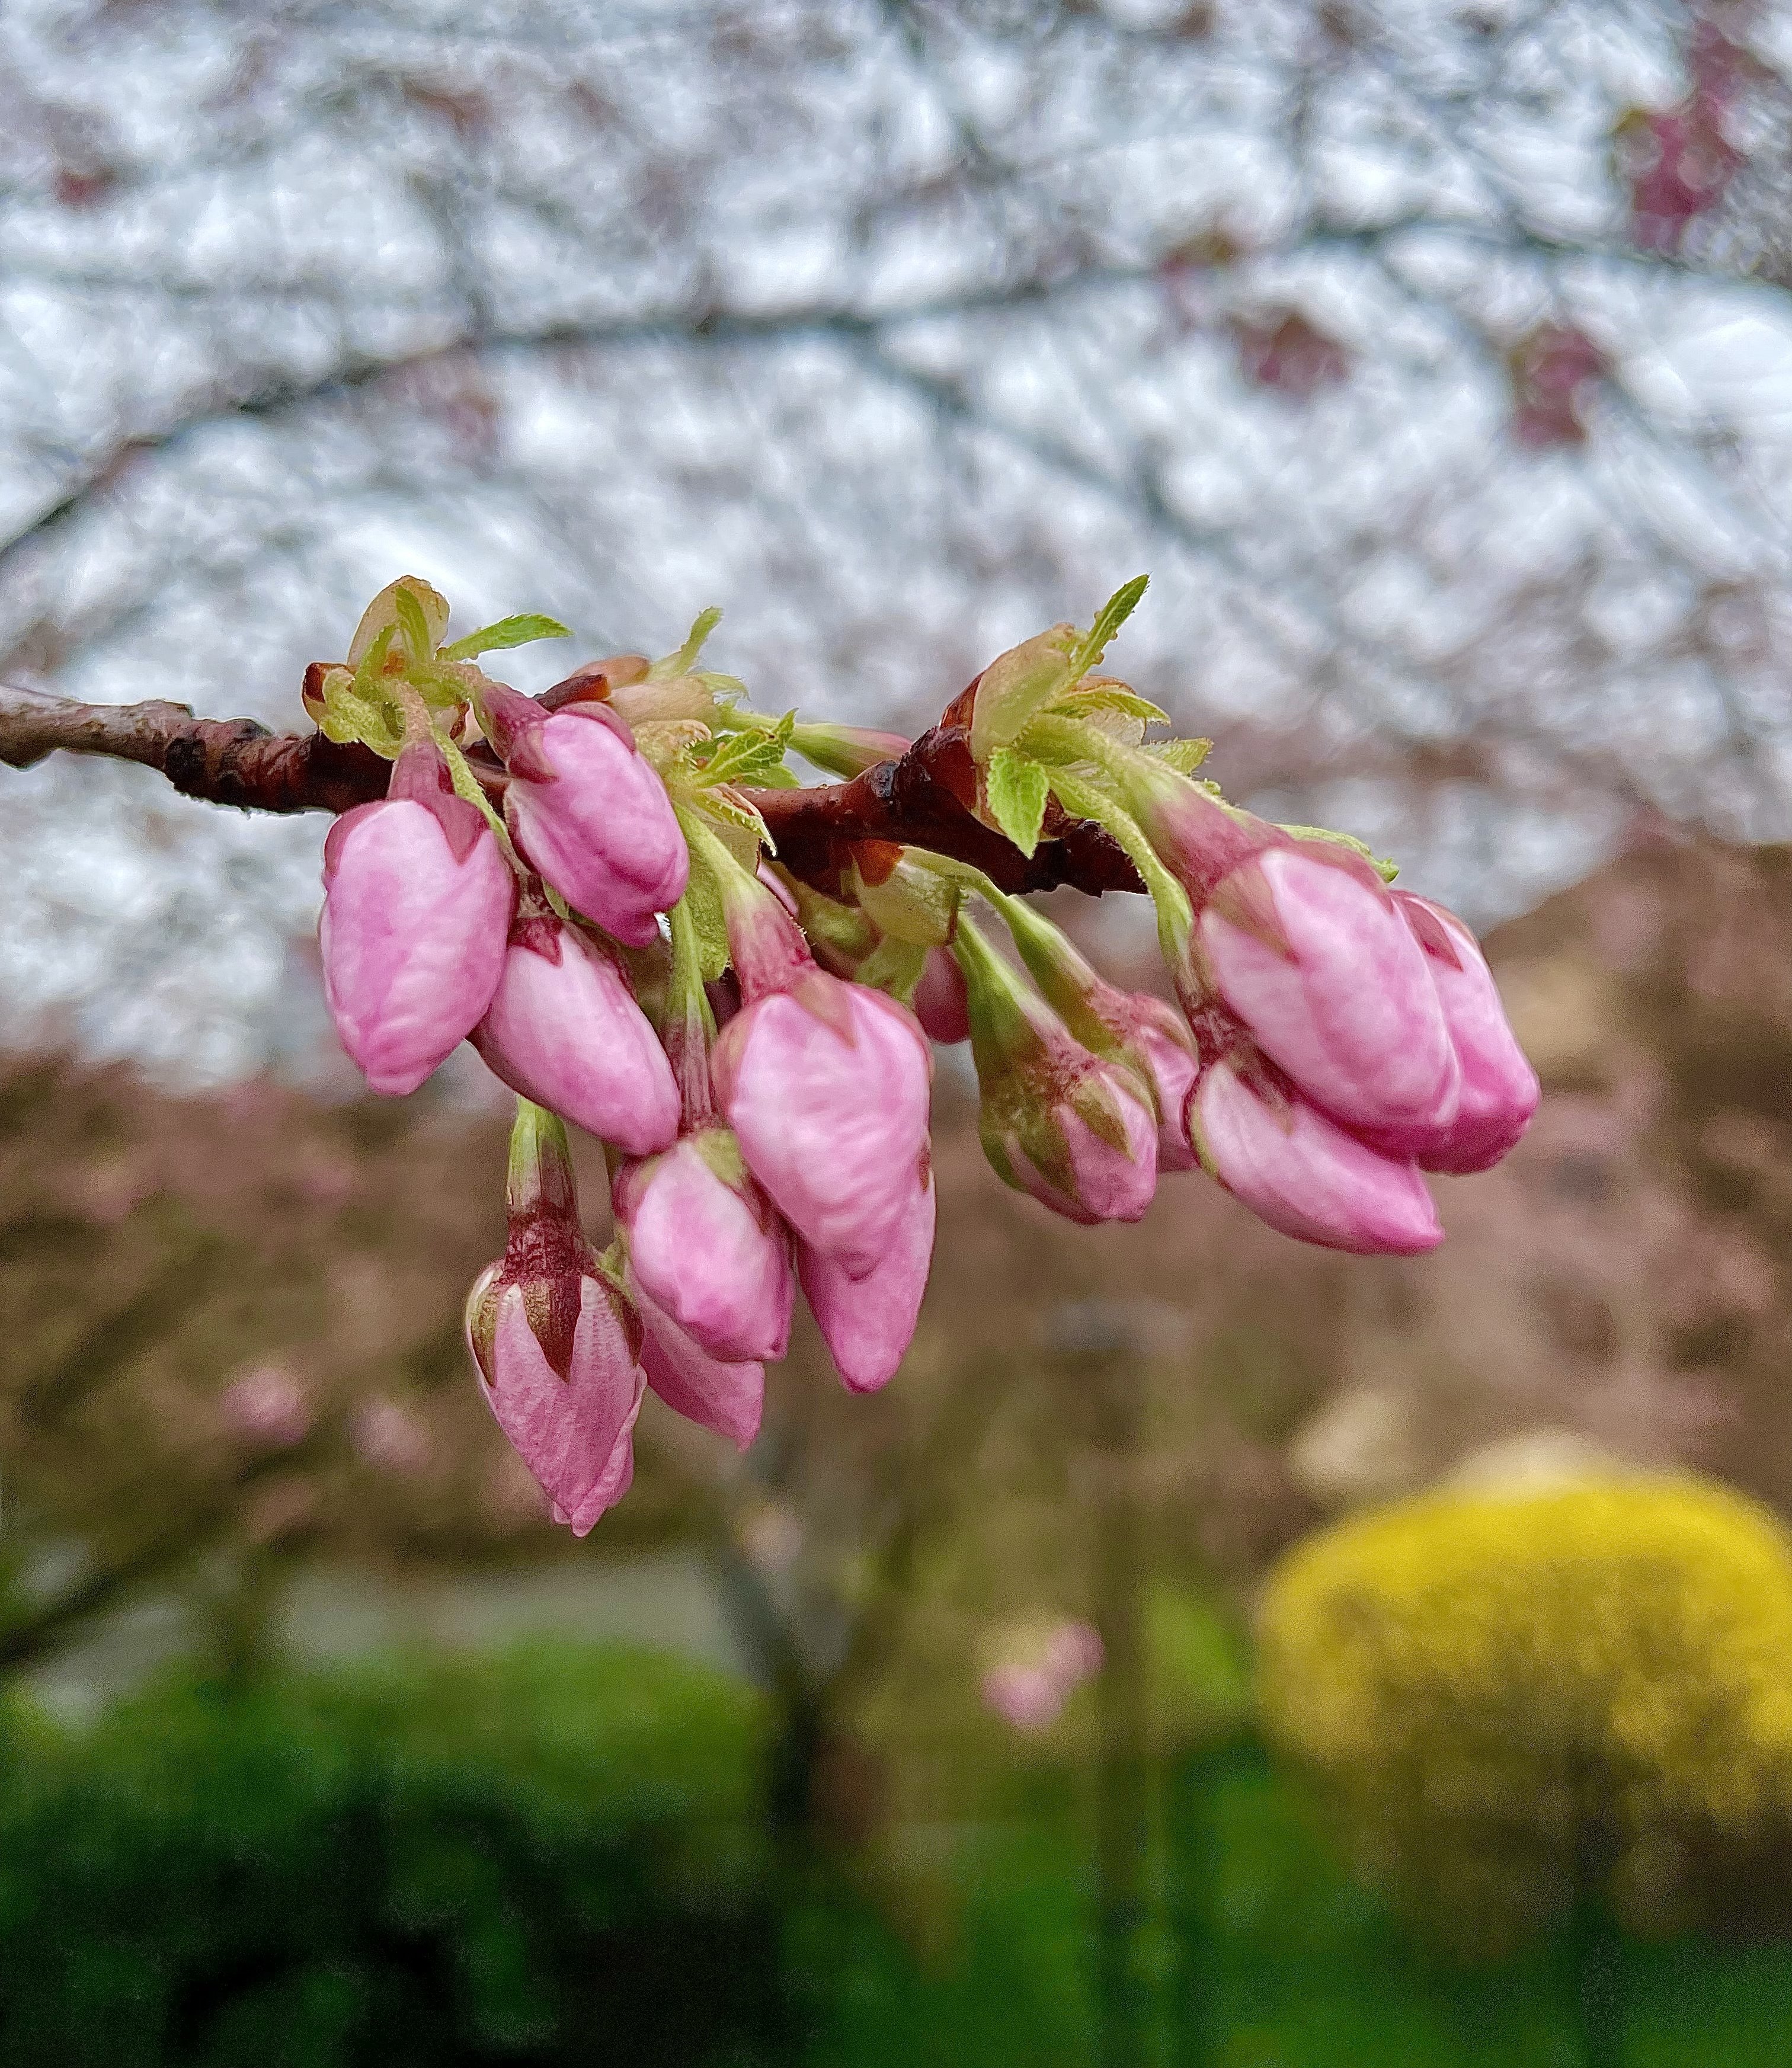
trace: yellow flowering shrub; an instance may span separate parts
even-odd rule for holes
[[[1496,1948],[1599,1886],[1635,1924],[1679,1923],[1725,1880],[1717,1860],[1759,1859],[1792,1822],[1792,1541],[1770,1513],[1736,1493],[1692,1478],[1658,1476],[1532,1491],[1436,1492],[1336,1526],[1297,1546],[1271,1576],[1261,1617],[1260,1698],[1269,1733],[1321,1777],[1360,1858],[1446,1935],[1469,1947]]]

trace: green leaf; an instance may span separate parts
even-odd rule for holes
[[[367,699],[378,696],[378,683],[384,670],[384,664],[397,630],[396,622],[386,625],[377,633],[356,666],[354,673],[354,693]]]
[[[886,935],[860,963],[853,980],[885,992],[907,1004],[927,961],[927,946]]]
[[[760,812],[737,792],[724,788],[706,788],[701,793],[701,809],[708,817],[719,823],[719,829],[726,835],[728,829],[751,837],[747,843],[730,842],[731,846],[744,847],[750,851],[739,853],[739,858],[748,863],[756,857],[757,848],[763,846],[768,853],[776,853],[776,845]]]
[[[772,776],[781,770],[795,726],[795,711],[788,711],[764,731],[755,728],[723,735],[703,765],[705,784],[735,784],[750,786]]]
[[[463,637],[441,649],[441,658],[450,661],[471,659],[483,652],[514,648],[540,640],[571,637],[569,629],[552,617],[540,614],[520,614],[503,618]]]
[[[1030,857],[1036,850],[1049,792],[1049,780],[1045,768],[1037,761],[1012,747],[1001,747],[992,755],[986,771],[985,797],[988,810],[1004,833],[1024,854]]]
[[[350,680],[338,675],[327,687],[320,728],[328,738],[340,743],[360,742],[388,759],[394,759],[402,743],[402,728],[390,706],[381,698],[360,694]]]
[[[1107,645],[1143,596],[1150,578],[1143,575],[1133,578],[1113,593],[1097,615],[1090,630],[1077,648],[1074,674],[1078,677],[1098,662]]]
[[[677,651],[655,662],[650,670],[650,679],[660,680],[692,672],[704,644],[723,615],[719,607],[711,606],[698,614],[682,645]]]
[[[434,646],[423,608],[415,593],[408,586],[398,585],[394,591],[393,600],[397,624],[413,662],[420,666],[426,665],[434,657]]]
[[[1159,706],[1118,683],[1099,683],[1069,690],[1055,700],[1051,708],[1069,715],[1085,715],[1096,712],[1110,712],[1139,720],[1146,723],[1170,723],[1169,715]]]
[[[1212,742],[1204,739],[1180,739],[1148,745],[1146,750],[1183,774],[1187,775],[1203,764],[1211,750]]]

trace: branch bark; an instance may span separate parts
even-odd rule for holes
[[[976,865],[1010,893],[1071,886],[1092,895],[1144,888],[1125,854],[1102,828],[1051,808],[1042,841],[1029,858],[975,815],[975,776],[967,743],[968,693],[897,760],[879,764],[850,780],[796,789],[748,792],[770,830],[780,860],[800,878],[825,891],[837,889],[853,858],[873,873],[878,849],[912,845]],[[56,750],[128,760],[158,770],[181,794],[218,804],[280,813],[318,810],[337,813],[385,796],[389,765],[365,747],[330,742],[320,734],[275,735],[252,719],[200,719],[185,706],[161,700],[119,706],[82,704],[22,683],[0,681],[0,763],[25,769]],[[490,754],[474,750],[474,770],[495,800],[507,779]]]

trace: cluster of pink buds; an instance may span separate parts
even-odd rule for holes
[[[751,711],[738,683],[697,666],[713,613],[662,661],[627,655],[582,670],[540,702],[491,680],[473,657],[561,629],[519,618],[444,645],[446,604],[411,577],[375,599],[343,664],[308,672],[306,703],[331,739],[360,741],[393,763],[386,795],[340,817],[326,841],[321,940],[327,997],[344,1046],[377,1093],[412,1091],[465,1039],[517,1098],[506,1252],[473,1289],[466,1329],[488,1404],[564,1521],[581,1534],[630,1483],[633,1429],[645,1390],[744,1448],[760,1426],[766,1365],[785,1354],[800,1285],[845,1386],[868,1392],[890,1379],[913,1338],[934,1248],[930,1041],[971,1043],[986,1152],[1004,1179],[1077,1222],[1138,1219],[1163,1173],[1203,1166],[1276,1228],[1338,1248],[1411,1252],[1440,1239],[1421,1170],[1482,1169],[1517,1139],[1537,1096],[1472,936],[1447,912],[1398,892],[1354,845],[1233,812],[1187,772],[1197,743],[1141,744],[1154,708],[1089,669],[1142,584],[1121,592],[1086,636],[1061,627],[992,663],[967,704],[983,816],[1030,853],[1051,796],[1122,841],[1157,900],[1160,935],[1182,1006],[1107,984],[1049,922],[959,861],[882,841],[846,842],[821,887],[779,868],[753,792],[792,784],[787,755],[849,777],[898,751],[900,740]],[[614,1239],[599,1256],[580,1225],[565,1122],[596,1137],[607,1156]],[[1004,922],[1024,971],[989,941],[964,908],[977,896]]]
[[[992,896],[1044,996],[1028,999],[1015,972],[966,929],[957,943],[967,979],[987,1146],[998,1172],[1075,1219],[1137,1218],[1157,1172],[1198,1162],[1270,1226],[1300,1240],[1355,1253],[1418,1254],[1443,1239],[1425,1173],[1485,1170],[1521,1138],[1538,1102],[1538,1081],[1508,1025],[1491,973],[1470,930],[1444,908],[1389,886],[1388,872],[1354,841],[1315,829],[1280,828],[1228,805],[1192,774],[1205,743],[1145,744],[1146,731],[1164,714],[1118,682],[1088,672],[1143,584],[1120,592],[1087,635],[1063,625],[992,663],[975,687],[971,729],[984,815],[1028,851],[1037,842],[1047,800],[1102,824],[1127,852],[1157,903],[1160,942],[1183,1016],[1105,984],[1036,912]],[[1155,1134],[1139,1124],[1140,1098],[1156,1118]]]

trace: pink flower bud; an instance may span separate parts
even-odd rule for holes
[[[638,754],[627,726],[601,702],[577,702],[550,715],[530,699],[501,687],[480,695],[481,722],[511,776],[506,792],[506,817],[519,852],[570,905],[628,945],[646,946],[658,934],[655,914],[670,907],[683,893],[688,874],[688,854],[668,796],[656,770]]]
[[[913,995],[912,1008],[923,1030],[931,1040],[939,1045],[952,1045],[969,1040],[971,1032],[967,991],[963,975],[947,949],[931,947]]]
[[[483,1394],[502,1428],[550,1499],[555,1518],[582,1537],[626,1489],[633,1476],[632,1433],[646,1380],[639,1362],[641,1325],[625,1295],[605,1275],[582,1232],[564,1126],[556,1117],[524,1102],[513,1133],[508,1195],[508,1237],[504,1257],[480,1276],[468,1297],[465,1325]]]
[[[986,1154],[1000,1174],[1053,1211],[1085,1226],[1110,1220],[1134,1221],[1142,1217],[1155,1195],[1157,1117],[1123,1073],[1092,1057],[1077,1070],[1073,1085],[1049,1103],[1043,1089],[1038,1104],[1007,1126],[988,1113],[981,1132]]]
[[[786,1354],[795,1289],[788,1236],[768,1199],[747,1170],[738,1143],[727,1130],[712,1128],[686,1137],[666,1154],[623,1167],[612,1187],[615,1212],[627,1236],[631,1278],[642,1296],[714,1358],[727,1363],[776,1360]]]
[[[669,1314],[659,1309],[630,1274],[630,1288],[640,1311],[645,1333],[641,1360],[650,1385],[660,1398],[678,1414],[731,1439],[743,1452],[756,1437],[763,1412],[764,1383],[764,1363],[752,1360],[723,1361],[712,1356]]]
[[[478,808],[454,796],[442,758],[432,747],[408,747],[395,763],[386,800],[355,808],[334,822],[324,846],[325,900],[319,928],[326,996],[341,1043],[377,1093],[398,1097],[417,1089],[481,1020],[499,983],[515,890],[512,873]]]
[[[930,1170],[921,1184],[914,1189],[883,1258],[870,1273],[853,1279],[838,1260],[800,1243],[797,1268],[805,1294],[841,1380],[852,1392],[865,1393],[880,1389],[897,1371],[913,1337],[930,1271],[935,1226],[935,1189]]]
[[[633,1156],[669,1148],[678,1135],[679,1097],[667,1057],[620,968],[600,948],[542,904],[527,902],[512,925],[496,993],[472,1040],[493,1073],[513,1089]]]
[[[928,1140],[931,1059],[926,1038],[910,1012],[879,991],[833,978],[809,965],[792,987],[756,995],[720,1032],[712,1060],[717,1093],[748,1167],[797,1234],[854,1276],[864,1276],[881,1262],[910,1203],[915,1168]]]
[[[1126,1043],[1148,1073],[1158,1109],[1157,1163],[1159,1174],[1186,1171],[1197,1167],[1199,1161],[1189,1137],[1187,1117],[1188,1097],[1195,1080],[1198,1067],[1193,1044],[1181,1016],[1161,1000],[1144,993],[1119,994],[1131,1008],[1126,1034]]]
[[[1413,1163],[1383,1157],[1298,1097],[1280,1097],[1261,1083],[1248,1081],[1237,1060],[1227,1058],[1205,1069],[1190,1100],[1189,1122],[1204,1164],[1223,1185],[1273,1228],[1304,1241],[1358,1254],[1418,1254],[1435,1247],[1443,1238],[1433,1200]]]
[[[1199,1162],[1187,1137],[1184,1116],[1187,1096],[1196,1073],[1195,1047],[1187,1025],[1174,1008],[1149,994],[1123,991],[1102,979],[1065,934],[1025,901],[1008,896],[999,906],[1023,959],[1045,996],[1078,1040],[1105,1059],[1126,1063],[1142,1078],[1153,1098],[1158,1116],[1157,1168],[1160,1172],[1191,1170]]]
[[[1060,1214],[1083,1223],[1140,1219],[1154,1196],[1156,1184],[1158,1122],[1143,1080],[1126,1064],[1106,1061],[1079,1042],[967,922],[960,924],[953,946],[968,982],[974,1057],[980,1088],[979,1134],[986,1155],[999,1176]]]
[[[1221,879],[1199,914],[1199,933],[1221,997],[1248,1028],[1255,1044],[1313,1101],[1349,1127],[1375,1129],[1393,1138],[1428,1139],[1454,1118],[1461,1077],[1426,955],[1373,869],[1345,848],[1309,842],[1267,848]]]
[[[1461,1070],[1462,1093],[1454,1121],[1432,1139],[1415,1143],[1413,1152],[1423,1168],[1464,1175],[1488,1169],[1507,1153],[1523,1135],[1540,1101],[1540,1085],[1507,1020],[1492,973],[1469,928],[1446,909],[1411,894],[1395,892],[1395,902],[1424,951]]]
[[[550,1499],[555,1519],[582,1537],[626,1490],[633,1477],[632,1433],[646,1382],[620,1297],[599,1272],[505,1282],[503,1264],[494,1264],[477,1280],[469,1301],[467,1326],[484,1398],[509,1439]]]

